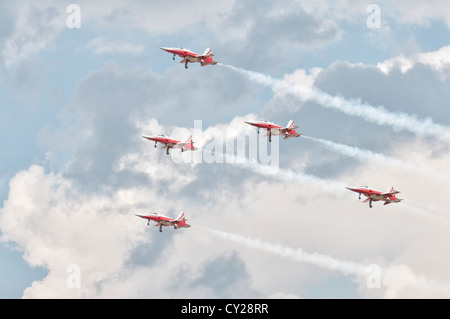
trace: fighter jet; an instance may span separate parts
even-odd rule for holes
[[[264,135],[269,137],[269,142],[271,142],[271,139],[272,135],[283,135],[285,140],[286,139],[293,137],[298,137],[302,135],[303,134],[298,133],[297,134],[295,130],[299,126],[295,126],[293,121],[291,119],[287,125],[286,127],[283,127],[268,121],[246,121],[244,122],[248,124],[254,126],[258,128],[258,135],[259,133],[261,128],[266,129],[267,133]]]
[[[161,49],[165,51],[173,54],[173,61],[176,55],[180,56],[182,59],[179,63],[184,63],[187,70],[188,66],[188,63],[199,62],[202,67],[208,65],[214,65],[218,63],[212,59],[213,54],[211,54],[211,49],[207,48],[202,55],[200,55],[189,50],[184,48],[171,48],[161,47]]]
[[[155,142],[155,148],[157,147],[157,143],[159,143],[164,144],[163,149],[165,148],[166,150],[166,154],[169,155],[169,150],[173,148],[180,148],[183,153],[186,150],[194,151],[198,149],[192,145],[194,144],[194,143],[191,136],[184,142],[179,141],[164,135],[160,135],[156,136],[141,136],[144,138]]]
[[[395,195],[401,192],[394,190],[394,187],[390,187],[392,188],[387,192],[386,193],[372,189],[366,186],[363,186],[359,187],[354,187],[356,188],[349,187],[345,187],[348,189],[354,192],[359,193],[359,200],[361,200],[361,194],[367,197],[363,202],[365,202],[363,203],[369,202],[369,207],[372,208],[372,202],[375,201],[384,201],[384,205],[387,205],[393,203],[397,203],[403,200],[402,199],[398,199]]]
[[[176,229],[183,228],[188,228],[191,226],[188,224],[186,224],[186,220],[184,216],[184,213],[180,212],[176,219],[171,218],[157,213],[153,213],[148,215],[144,215],[134,214],[137,216],[142,218],[147,219],[147,225],[150,225],[150,220],[154,221],[156,222],[155,226],[159,226],[159,231],[162,232],[162,227],[165,226],[173,226],[175,230]]]

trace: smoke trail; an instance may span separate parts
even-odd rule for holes
[[[375,269],[374,266],[379,270],[379,274],[386,279],[381,282],[386,290],[385,298],[397,297],[398,291],[403,290],[409,291],[411,287],[418,289],[422,293],[425,289],[425,295],[430,297],[429,293],[437,294],[447,296],[450,294],[450,287],[448,284],[429,279],[424,276],[419,276],[414,273],[411,268],[403,264],[397,265],[392,265],[387,268],[374,264],[366,265],[352,261],[337,259],[327,255],[316,253],[308,253],[299,248],[296,249],[279,244],[274,244],[265,242],[258,238],[253,238],[234,233],[230,233],[197,226],[193,227],[210,233],[221,238],[240,244],[245,245],[250,248],[276,255],[282,258],[288,258],[296,262],[307,263],[326,269],[333,271],[338,271],[346,275],[355,275],[363,278],[366,277],[366,283],[369,288],[374,286],[368,286],[369,278]]]
[[[342,195],[347,193],[345,189],[345,184],[333,180],[325,179],[316,176],[294,171],[289,169],[283,169],[276,166],[272,166],[255,162],[249,162],[249,160],[232,154],[224,153],[219,154],[225,157],[225,163],[231,163],[245,168],[259,174],[263,174],[267,176],[272,176],[275,178],[281,179],[285,181],[307,186],[311,185],[323,192],[327,192],[336,196]],[[207,151],[201,148],[199,148],[202,152]]]
[[[429,218],[433,219],[433,220],[442,224],[450,225],[449,215],[448,211],[446,211],[436,207],[427,207],[427,205],[421,205],[410,200],[406,200],[408,201],[403,201],[403,205],[405,205],[408,209],[408,210]]]
[[[381,154],[375,153],[369,150],[366,150],[355,147],[349,146],[344,144],[338,143],[323,139],[311,137],[304,135],[301,137],[313,141],[318,142],[325,146],[329,149],[338,153],[361,160],[373,160],[385,163],[391,162],[396,160],[392,158],[389,158]]]
[[[355,262],[336,259],[330,256],[316,253],[309,253],[305,252],[301,249],[295,249],[278,244],[273,244],[262,241],[262,240],[231,233],[196,226],[196,228],[206,231],[217,236],[237,243],[242,244],[254,249],[274,254],[284,258],[288,258],[295,261],[309,263],[327,269],[341,272],[347,275],[351,274],[362,275],[367,275],[367,266]]]
[[[315,187],[319,190],[323,192],[327,192],[333,195],[338,196],[342,195],[346,193],[345,188],[346,185],[340,182],[332,180],[327,179],[323,179],[316,176],[303,173],[296,172],[292,170],[288,169],[274,168],[266,165],[258,164],[242,164],[246,167],[260,173],[262,172],[265,173],[270,172],[276,177],[284,180],[290,182],[292,182],[306,186],[311,185]]]
[[[329,149],[343,155],[355,158],[361,161],[369,160],[396,167],[396,168],[416,173],[416,172],[436,179],[439,179],[445,182],[450,182],[450,177],[444,174],[431,171],[422,166],[416,165],[377,153],[368,150],[333,142],[328,140],[321,139],[303,135],[302,137],[306,139],[320,143]]]
[[[270,86],[273,90],[282,89],[291,94],[302,99],[308,99],[314,102],[318,103],[327,108],[335,109],[348,115],[357,116],[362,118],[367,121],[380,125],[386,125],[390,126],[396,130],[406,130],[420,136],[430,136],[450,142],[450,127],[434,123],[432,119],[428,117],[424,120],[418,119],[416,115],[411,115],[401,112],[394,113],[388,111],[382,106],[375,107],[366,103],[362,103],[359,99],[352,99],[348,100],[342,97],[330,95],[316,88],[308,88],[290,84],[285,81],[266,75],[260,73],[239,68],[230,65],[220,64],[223,66],[245,75],[251,80],[266,86]]]

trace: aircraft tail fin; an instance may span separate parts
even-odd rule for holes
[[[299,127],[294,125],[294,121],[292,120],[290,120],[287,125],[286,128],[286,129],[290,129],[290,130],[299,128]]]
[[[397,194],[401,192],[396,191],[392,185],[388,193],[393,194]]]
[[[209,48],[207,48],[202,55],[203,56],[207,56],[211,54],[211,49]]]
[[[192,139],[192,135],[184,142],[187,143],[193,143]]]
[[[186,219],[183,212],[180,212],[175,221],[176,225],[175,224],[175,229],[182,228],[189,228],[190,226],[190,225],[186,223]]]
[[[180,212],[177,217],[176,220],[178,221],[185,220],[185,217],[183,212]]]
[[[299,127],[294,125],[294,121],[292,120],[290,120],[285,128],[280,131],[285,135],[284,139],[287,139],[293,137],[298,137],[302,135],[296,132],[295,129],[299,128]]]
[[[207,48],[202,55],[199,56],[201,59],[200,63],[202,67],[204,66],[211,65],[215,65],[219,62],[213,60],[212,57],[215,55],[211,53],[211,49],[209,48]]]
[[[290,120],[287,125],[286,127],[289,128],[291,128],[294,124],[293,120]]]
[[[400,193],[400,192],[395,190],[393,186],[392,186],[387,193],[381,194],[383,195],[387,195],[394,196],[395,199],[395,195]]]

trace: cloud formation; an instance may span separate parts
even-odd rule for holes
[[[208,2],[200,0],[188,4],[180,1],[159,3],[141,1],[133,5],[123,1],[103,2],[81,1],[83,38],[72,48],[87,48],[73,55],[80,68],[76,87],[66,88],[70,93],[56,120],[41,129],[36,139],[46,155],[14,168],[7,196],[0,213],[1,241],[17,248],[30,265],[48,268],[48,276],[31,284],[23,297],[108,297],[185,298],[304,297],[316,286],[328,297],[336,297],[329,289],[336,277],[346,284],[338,286],[358,297],[447,296],[448,252],[437,243],[448,242],[447,203],[446,180],[423,172],[439,172],[448,176],[448,84],[447,47],[406,57],[394,57],[374,65],[339,62],[307,70],[297,68],[306,51],[327,55],[343,40],[352,25],[367,18],[366,3],[316,1],[284,2]],[[216,132],[228,132],[225,145],[241,134],[262,145],[269,145],[265,137],[258,135],[243,121],[262,117],[283,124],[292,118],[306,136],[320,136],[331,152],[302,138],[280,141],[280,167],[271,174],[261,174],[263,166],[188,161],[202,153],[167,155],[139,136],[146,134],[165,134],[183,138],[195,131],[194,120],[203,120],[203,142],[212,140]],[[64,50],[52,46],[57,39],[68,45],[64,26],[66,11],[50,0],[42,4],[2,4],[0,15],[6,26],[0,30],[2,66],[25,63],[47,49],[47,58]],[[161,39],[176,45],[214,46],[214,52],[227,67],[184,68],[158,49]],[[362,205],[343,186],[368,184],[382,188],[395,184],[406,200],[396,206]],[[399,24],[419,25],[446,18],[435,9],[427,9],[424,17],[415,21],[417,10],[406,7],[401,19],[391,20],[408,3],[400,1],[393,4],[379,3],[391,31]],[[132,214],[156,211],[174,217],[182,209],[192,225],[213,230],[209,233],[194,227],[187,230],[166,229],[162,234]],[[386,270],[379,289],[368,289],[366,275],[358,266],[376,264]],[[70,265],[80,266],[81,288],[67,287],[72,274]],[[187,156],[187,162],[175,163],[175,156]],[[62,74],[51,74],[59,80]]]

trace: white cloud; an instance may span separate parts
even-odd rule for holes
[[[300,247],[316,258],[327,254],[327,260],[352,260],[370,263],[381,255],[394,255],[394,266],[384,279],[382,293],[389,297],[414,296],[423,296],[422,291],[408,289],[412,282],[420,288],[422,281],[431,296],[445,296],[445,289],[436,290],[429,278],[446,279],[447,275],[441,272],[436,273],[432,264],[444,261],[437,255],[420,271],[425,275],[417,276],[404,269],[418,268],[423,241],[446,241],[446,226],[422,215],[411,215],[407,205],[375,206],[372,210],[351,200],[351,194],[334,197],[309,184],[298,184],[271,176],[258,175],[234,166],[219,164],[235,183],[229,186],[226,176],[216,172],[215,179],[221,183],[219,192],[210,191],[208,202],[199,200],[199,194],[190,199],[182,194],[196,182],[202,184],[199,191],[206,192],[212,185],[203,182],[197,173],[203,171],[214,172],[214,166],[202,164],[192,171],[182,167],[183,174],[165,155],[158,161],[161,151],[142,140],[137,149],[123,154],[115,170],[143,171],[155,183],[133,187],[124,186],[104,193],[87,194],[78,190],[78,186],[61,174],[45,173],[42,167],[34,166],[17,174],[11,181],[9,197],[1,211],[0,224],[4,241],[14,242],[23,252],[29,264],[44,266],[49,270],[48,276],[27,289],[23,296],[32,298],[133,297],[181,298],[209,296],[244,297],[261,295],[276,298],[291,298],[301,295],[303,285],[311,285],[311,274],[319,271],[321,280],[327,277],[327,272],[301,261],[280,258],[263,250],[231,245],[226,238],[218,240],[198,230],[195,226],[203,226],[242,234],[246,238],[255,238],[257,246],[263,241],[270,247],[292,247],[293,251]],[[376,187],[386,181],[378,172],[382,170],[393,180],[403,181],[397,187],[411,198],[424,198],[423,189],[413,183],[414,175],[407,177],[397,170],[382,166],[371,166],[371,170],[361,167],[342,177],[347,180],[372,180]],[[152,211],[157,206],[162,207],[162,212],[183,207],[193,228],[186,230],[167,229],[161,234],[132,215],[137,211]],[[219,260],[226,260],[230,265],[243,264],[246,270],[229,282],[226,288],[229,294],[223,296],[224,291],[208,285],[204,272],[212,274],[219,269]],[[67,266],[76,263],[81,267],[81,289],[70,289],[65,284],[69,275]],[[160,126],[155,120],[134,123],[142,128],[158,130]],[[148,255],[145,263],[136,263],[136,250],[143,246]],[[446,202],[445,195],[429,197],[439,206]],[[271,269],[284,269],[274,279],[269,276]],[[152,246],[162,242],[167,246],[157,252]],[[174,276],[183,280],[184,284],[171,284]],[[242,190],[237,197],[231,189],[238,185]],[[228,125],[236,126],[243,119],[238,117]],[[231,259],[230,250],[240,253]],[[428,191],[433,192],[441,186],[435,185]],[[424,235],[416,239],[418,228]],[[236,172],[244,172],[245,176],[236,177]],[[361,278],[361,285],[365,285],[365,278]],[[246,288],[238,283],[246,281]],[[220,124],[221,129],[227,128],[226,124]],[[215,287],[224,287],[218,281]],[[157,172],[149,167],[159,167]],[[165,190],[166,181],[170,191]],[[284,229],[281,233],[273,229]],[[418,256],[412,259],[406,255]]]
[[[10,191],[8,199],[1,210],[0,222],[3,241],[13,242],[25,253],[24,258],[33,266],[42,266],[49,270],[48,276],[25,291],[24,297],[38,298],[94,297],[96,285],[120,271],[133,248],[140,243],[148,242],[149,238],[144,236],[142,226],[133,220],[127,196],[119,191],[113,199],[105,196],[85,196],[76,192],[71,182],[56,174],[45,174],[41,166],[31,166],[29,170],[18,173],[10,182]],[[72,264],[80,265],[83,285],[81,290],[67,288],[66,282],[69,275],[67,267]]]
[[[277,292],[267,297],[270,299],[300,299],[300,297],[294,294],[287,293],[283,292]]]
[[[392,266],[387,270],[382,283],[386,288],[384,295],[384,298],[391,299],[395,298],[399,299],[410,298],[418,299],[429,298],[447,298],[450,294],[450,286],[448,286],[432,282],[422,275],[415,274],[408,266],[401,264]]]
[[[48,46],[59,34],[65,28],[65,7],[55,4],[51,1],[43,1],[38,3],[31,1],[20,1],[13,4],[10,11],[13,16],[13,26],[11,32],[4,42],[2,50],[3,62],[7,68],[12,66],[19,60],[36,53]]]
[[[120,54],[141,55],[144,53],[145,47],[142,45],[127,42],[115,41],[110,41],[103,37],[98,37],[93,39],[87,44],[82,48],[78,48],[74,51],[79,52],[85,49],[90,51],[96,54],[107,54],[116,53]]]
[[[450,19],[448,14],[450,11],[450,5],[448,1],[442,0],[434,0],[430,1],[420,0],[416,0],[410,1],[406,0],[394,1],[396,2],[384,1],[380,4],[381,7],[386,6],[393,9],[386,12],[391,18],[397,19],[401,23],[428,26],[431,20],[443,20],[450,28]]]
[[[157,1],[136,1],[131,4],[127,1],[121,0],[113,1],[80,1],[81,13],[84,20],[83,25],[95,22],[104,27],[113,28],[119,28],[142,29],[151,34],[168,34],[182,31],[190,33],[199,27],[208,28],[214,28],[221,19],[222,15],[233,7],[235,1],[227,1],[213,2],[205,0],[195,0],[190,2],[178,1],[169,2]]]
[[[406,73],[419,63],[423,64],[435,70],[440,72],[444,78],[448,78],[449,74],[450,60],[450,44],[449,46],[445,46],[435,51],[428,52],[416,54],[412,56],[407,57],[403,55],[381,62],[377,64],[377,68],[381,70],[383,73],[388,74],[394,69],[399,69],[402,73]]]
[[[291,162],[284,162],[279,176],[257,174],[242,167],[222,164],[212,165],[175,164],[158,148],[140,138],[141,134],[165,134],[176,131],[180,137],[190,133],[190,127],[180,127],[179,120],[191,124],[196,115],[222,124],[209,124],[204,133],[206,141],[215,129],[228,129],[236,134],[252,130],[242,121],[260,114],[246,114],[242,105],[256,96],[246,84],[219,68],[210,69],[207,78],[202,71],[183,73],[171,69],[162,77],[143,70],[121,68],[115,63],[107,63],[102,70],[91,72],[79,85],[74,101],[76,128],[64,129],[58,144],[53,144],[50,136],[47,146],[56,155],[64,143],[77,155],[70,160],[71,167],[47,173],[39,165],[20,172],[11,181],[8,199],[1,210],[0,223],[4,241],[15,243],[30,264],[46,267],[50,272],[44,280],[34,283],[25,293],[25,297],[175,297],[220,296],[221,291],[208,286],[203,272],[214,273],[223,259],[232,265],[244,265],[245,271],[232,278],[228,296],[241,297],[260,295],[282,298],[300,296],[306,287],[329,275],[329,271],[279,258],[247,247],[239,247],[191,229],[176,231],[168,229],[161,234],[133,216],[133,211],[158,211],[170,215],[183,208],[192,224],[233,232],[268,242],[329,256],[340,260],[371,261],[383,256],[395,265],[386,280],[387,295],[400,297],[412,279],[420,283],[431,278],[446,281],[449,277],[443,269],[435,269],[435,264],[449,266],[442,248],[436,247],[436,242],[448,242],[447,226],[425,215],[411,214],[411,205],[376,206],[371,210],[355,201],[334,179],[353,184],[370,181],[372,186],[386,188],[393,182],[410,201],[419,200],[434,213],[446,208],[445,185],[431,180],[418,182],[417,176],[379,163],[371,166],[358,164],[346,169],[336,169],[332,180],[306,178],[299,174],[322,160],[303,139],[286,141],[282,150],[284,159],[291,157]],[[152,7],[147,7],[132,20],[136,6],[128,9],[121,0],[106,6],[81,2],[82,16],[99,14],[94,20],[113,25],[138,25]],[[384,146],[392,140],[403,157],[418,156],[421,164],[436,170],[449,168],[447,150],[441,147],[442,157],[436,160],[437,149],[425,141],[418,150],[416,138],[381,140]],[[153,32],[176,32],[197,23],[187,19],[195,14],[194,7],[188,4],[177,7],[174,16],[188,15],[172,25],[170,20],[158,25],[165,16],[165,3],[148,16],[162,15],[156,19],[147,19],[145,26]],[[306,87],[304,98],[324,70],[314,69],[306,71],[299,70],[284,77],[285,81]],[[200,1],[203,20],[216,27],[222,24],[212,20],[231,7],[233,3],[215,4],[209,16],[209,5]],[[79,290],[67,289],[67,268],[71,264],[80,264],[83,287]],[[326,121],[335,122],[335,113],[315,118],[319,132],[329,132]],[[334,132],[338,137],[352,135],[359,142],[363,134],[350,125]],[[104,38],[98,38],[89,49],[106,51],[116,49]],[[281,112],[278,105],[273,112],[277,117],[298,116],[304,121],[303,114],[290,111]],[[431,251],[440,253],[429,257],[429,264],[423,262],[426,247],[434,247]],[[188,283],[177,288],[172,282],[174,274]],[[284,94],[281,86],[272,102]],[[137,254],[143,251],[147,254],[139,263]],[[424,56],[425,61],[440,61],[436,57]],[[139,47],[130,47],[128,53],[140,51]],[[411,275],[408,268],[425,275]],[[48,45],[53,34],[41,43]],[[92,190],[91,184],[104,186]],[[320,169],[327,174],[325,165],[321,164]],[[242,278],[248,287],[241,287]],[[192,83],[200,89],[192,90]],[[303,182],[295,183],[297,176]],[[275,270],[280,276],[272,276]]]
[[[322,0],[316,1],[298,0],[307,11],[313,13],[320,15],[332,14],[336,19],[354,22],[360,20],[365,27],[366,18],[361,20],[362,16],[368,18],[371,13],[367,11],[368,6],[373,3],[377,4],[380,8],[381,19],[387,19],[392,22],[409,25],[413,25],[428,26],[432,20],[443,20],[450,28],[450,21],[448,13],[450,9],[449,3],[444,0],[434,0],[430,1],[422,0],[403,0],[395,1],[379,0],[375,2],[371,0],[357,1],[346,0],[348,1]]]

